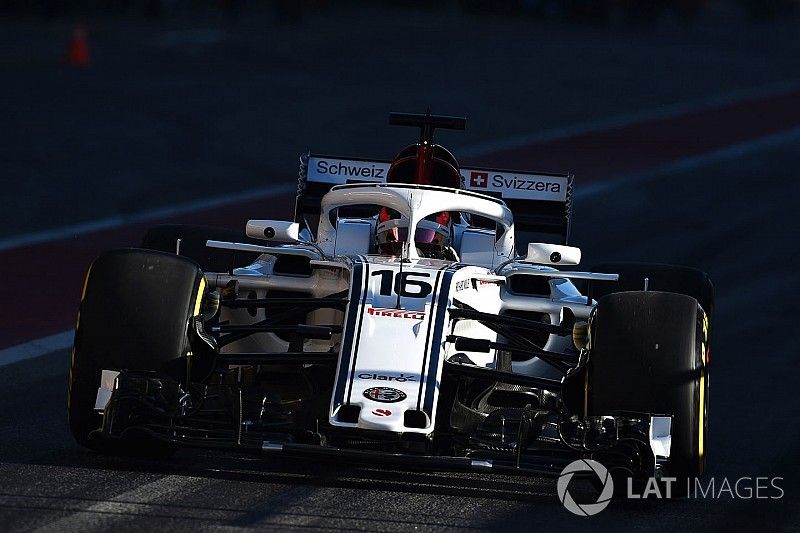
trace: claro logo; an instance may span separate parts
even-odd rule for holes
[[[417,377],[413,375],[406,375],[402,373],[398,375],[390,375],[371,373],[361,373],[357,375],[359,379],[370,380],[386,381],[402,383],[409,382],[417,382]]]

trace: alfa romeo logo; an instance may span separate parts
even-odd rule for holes
[[[570,463],[562,471],[557,482],[557,491],[559,499],[566,509],[579,516],[591,516],[599,513],[607,507],[613,495],[614,489],[614,483],[606,468],[598,462],[590,459],[580,459]],[[599,479],[602,484],[602,489],[596,503],[578,504],[567,490],[574,473],[592,471]]]
[[[364,391],[363,394],[366,398],[379,402],[388,403],[393,403],[405,400],[407,396],[404,392],[393,388],[385,387],[373,387]]]

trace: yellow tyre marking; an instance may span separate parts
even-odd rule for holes
[[[589,378],[588,365],[585,370],[585,381],[584,386],[585,390],[584,401],[584,407],[583,416],[588,416],[588,404],[589,382]]]
[[[204,276],[202,276],[200,282],[198,289],[195,303],[193,316],[195,317],[200,315],[200,311],[202,302],[203,295],[205,288],[206,283]]]
[[[700,390],[699,413],[699,417],[698,446],[699,456],[701,460],[704,455],[704,433],[705,411],[705,377],[704,372],[701,368],[700,379]]]

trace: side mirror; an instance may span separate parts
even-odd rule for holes
[[[543,243],[529,243],[526,257],[523,260],[524,262],[545,265],[576,265],[580,263],[581,257],[581,250],[576,247]]]
[[[268,220],[248,220],[246,227],[246,235],[252,238],[278,242],[293,243],[299,242],[300,224],[295,222]]]

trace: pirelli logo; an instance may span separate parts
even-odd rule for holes
[[[417,320],[421,320],[425,318],[426,314],[425,312],[417,311],[411,311],[399,309],[377,308],[369,307],[367,310],[368,314],[374,316],[378,316],[394,318],[403,318]]]

